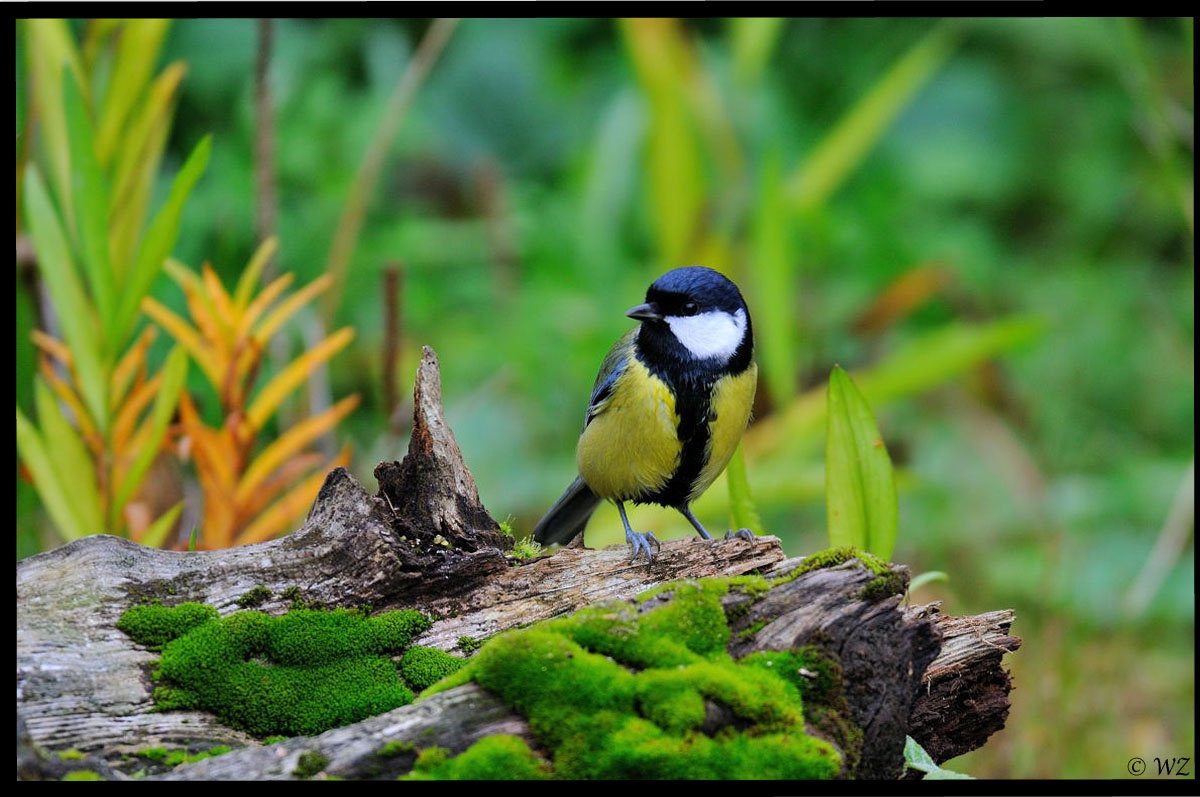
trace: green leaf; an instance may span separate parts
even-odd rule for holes
[[[753,224],[753,282],[755,334],[759,345],[757,354],[773,404],[782,407],[794,397],[799,363],[796,335],[797,280],[796,271],[799,258],[791,244],[784,204],[781,200],[781,171],[778,150],[772,149],[767,153],[760,181],[758,201]]]
[[[188,362],[185,349],[177,344],[172,350],[163,367],[163,379],[152,409],[152,423],[150,435],[118,489],[115,500],[110,508],[109,524],[115,528],[125,506],[134,494],[158,453],[169,422],[174,413],[186,378]]]
[[[38,378],[35,383],[35,399],[43,443],[60,484],[71,486],[70,507],[86,534],[105,532],[103,509],[92,458],[83,442],[64,414],[57,400],[42,379]]]
[[[170,20],[164,19],[130,19],[125,21],[118,41],[116,58],[102,113],[97,116],[100,120],[97,143],[99,157],[105,164],[109,162],[125,128],[125,121],[141,96],[148,81]]]
[[[923,779],[928,780],[953,779],[974,779],[973,777],[965,774],[943,769],[936,764],[928,753],[910,736],[906,736],[906,740],[904,753],[906,766],[927,773]]]
[[[826,499],[830,545],[835,547],[848,546],[860,547],[885,560],[890,558],[894,544],[898,519],[898,508],[892,464],[866,400],[843,369],[835,365],[829,381],[826,450]]]
[[[36,429],[17,407],[16,416],[17,450],[22,460],[32,474],[35,488],[44,506],[62,537],[68,541],[84,536],[87,532],[73,511],[69,494],[55,472],[50,455]]]
[[[189,538],[188,551],[195,551],[198,538],[198,526],[193,525]]]
[[[114,285],[108,259],[109,194],[107,184],[96,157],[92,124],[80,88],[71,74],[64,74],[63,85],[70,146],[72,190],[74,198],[79,240],[84,266],[105,334],[104,341],[111,340],[110,332],[114,314]]]
[[[176,240],[183,206],[190,192],[206,167],[211,149],[211,136],[205,136],[194,149],[173,182],[167,199],[148,229],[123,288],[120,308],[114,328],[113,350],[120,350],[133,327],[142,298],[149,292]]]
[[[183,508],[184,502],[180,501],[157,519],[143,534],[140,543],[150,547],[160,547],[173,527]]]
[[[923,585],[937,581],[949,581],[949,575],[942,571],[926,571],[914,577],[911,581],[909,587],[910,592],[914,591]]]
[[[735,76],[739,84],[746,86],[754,84],[759,78],[777,43],[785,20],[781,18],[757,17],[739,17],[730,19],[730,47],[732,54]]]
[[[942,22],[911,47],[825,136],[797,169],[790,180],[786,192],[787,198],[795,210],[803,212],[821,205],[863,159],[921,87],[925,85],[958,44],[959,35],[950,23]]]
[[[686,53],[675,20],[651,19],[623,19],[619,25],[650,111],[647,148],[645,157],[653,219],[657,233],[659,255],[664,262],[676,265],[686,261],[688,250],[693,241],[704,201],[705,181],[701,153],[688,108],[685,77],[680,67]]]
[[[751,493],[741,447],[739,444],[725,471],[729,495],[732,526],[734,530],[745,528],[757,535],[764,534],[764,526]]]
[[[67,214],[69,227],[74,226],[71,216],[73,206],[70,202],[70,154],[67,124],[61,91],[64,67],[82,81],[83,75],[80,58],[66,19],[30,19],[25,21],[27,36],[26,50],[32,79],[33,99],[40,132],[48,159],[49,177]]]
[[[26,170],[24,200],[26,214],[40,269],[53,298],[66,341],[72,352],[83,398],[93,421],[103,434],[107,434],[109,421],[107,398],[109,382],[97,345],[100,334],[98,320],[78,277],[61,224],[36,168],[31,163]]]

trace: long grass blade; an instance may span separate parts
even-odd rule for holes
[[[109,193],[107,184],[96,157],[93,127],[81,90],[72,75],[65,73],[63,89],[65,100],[71,162],[72,190],[78,233],[79,251],[82,255],[83,265],[95,302],[102,328],[105,332],[102,343],[109,341],[115,311],[114,286],[108,256]]]
[[[898,506],[891,460],[866,400],[845,371],[836,365],[829,379],[826,449],[826,498],[829,544],[835,547],[852,546],[864,549],[887,561],[894,546],[898,521]]]
[[[71,257],[67,241],[56,212],[35,167],[31,164],[27,166],[24,195],[26,214],[37,254],[39,266],[55,303],[66,340],[72,352],[82,396],[92,418],[103,433],[108,431],[108,379],[97,344],[100,330],[94,309],[88,300]]]
[[[186,198],[206,167],[211,149],[211,137],[206,135],[194,149],[173,182],[167,200],[148,229],[122,291],[122,300],[115,328],[114,343],[118,349],[131,329],[142,299],[151,287],[176,240],[181,215]]]
[[[74,228],[70,172],[70,149],[66,115],[61,94],[64,64],[82,85],[84,78],[81,60],[66,22],[62,19],[30,19],[25,22],[28,37],[26,49],[32,81],[33,100],[41,136],[45,143],[50,166],[50,178],[67,215],[67,225],[70,230]]]
[[[822,204],[862,160],[920,88],[924,86],[954,50],[959,39],[959,33],[949,21],[937,25],[905,53],[823,138],[808,157],[801,163],[786,185],[785,196],[796,211],[804,212]]]
[[[751,493],[744,456],[739,444],[726,469],[726,476],[729,496],[732,527],[734,530],[745,528],[757,535],[764,534],[764,525]]]
[[[97,152],[101,163],[108,163],[114,153],[127,118],[146,86],[170,21],[165,19],[129,19],[124,22],[117,46],[116,58],[97,133]]]
[[[84,536],[87,530],[75,513],[68,492],[60,480],[52,463],[52,459],[36,429],[20,410],[16,407],[16,428],[18,453],[33,477],[35,488],[60,535],[67,541]]]
[[[278,248],[278,240],[274,235],[263,241],[253,255],[250,261],[239,279],[234,291],[234,304],[239,315],[245,311],[253,295],[263,271]]]
[[[180,501],[155,520],[140,536],[137,541],[144,545],[157,548],[161,547],[174,527],[184,507],[184,502]]]
[[[92,458],[79,435],[66,418],[50,390],[41,379],[35,381],[35,399],[43,443],[61,485],[70,485],[71,509],[80,522],[80,527],[88,534],[105,532],[102,498],[97,485],[95,468]]]
[[[122,279],[131,263],[144,220],[146,206],[172,119],[171,107],[178,87],[187,69],[183,62],[174,62],[151,85],[144,102],[136,108],[118,144],[113,167],[109,170],[113,192],[110,232],[112,238],[109,250],[114,273]]]
[[[394,140],[408,108],[431,67],[438,58],[459,20],[455,18],[438,18],[428,29],[396,87],[360,163],[341,214],[326,264],[325,272],[333,277],[333,288],[323,304],[322,312],[326,328],[333,327],[333,318],[341,299],[342,291],[366,211],[368,201],[373,192],[390,146]]]

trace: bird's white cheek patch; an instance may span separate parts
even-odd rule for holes
[[[734,353],[744,337],[746,322],[744,310],[739,309],[734,315],[723,311],[712,311],[692,316],[670,316],[665,319],[676,337],[696,359],[720,358],[727,361]]]

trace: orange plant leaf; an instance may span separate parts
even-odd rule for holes
[[[225,430],[213,430],[206,426],[199,417],[189,397],[185,393],[181,395],[180,414],[184,432],[192,440],[193,446],[192,451],[197,470],[203,474],[210,474],[213,478],[213,483],[221,486],[221,493],[228,493],[226,500],[233,502],[236,483],[235,452],[229,442],[221,438],[228,436]]]
[[[42,356],[39,360],[39,373],[58,397],[66,404],[74,416],[75,421],[93,453],[97,456],[103,452],[103,439],[98,433],[95,425],[86,411],[82,403],[70,385],[59,377],[55,372],[48,358]]]
[[[173,312],[149,296],[142,300],[142,309],[147,315],[166,330],[176,341],[182,345],[215,385],[219,380],[220,374],[218,362],[212,351],[194,328]]]
[[[328,288],[332,283],[332,275],[324,274],[302,288],[273,310],[263,321],[255,331],[254,336],[260,343],[264,343],[272,337],[281,325],[299,309]]]
[[[135,425],[142,412],[154,399],[161,380],[161,374],[156,374],[154,377],[139,385],[131,394],[119,410],[114,424],[111,439],[113,452],[124,452],[129,446],[132,441],[132,436]]]
[[[181,263],[169,258],[164,266],[172,278],[180,287],[184,293],[189,312],[197,330],[213,351],[218,364],[221,364],[223,342],[215,319],[217,312],[213,304],[209,299],[202,280],[193,272]]]
[[[293,281],[294,275],[289,272],[282,275],[273,281],[249,303],[241,318],[237,332],[239,337],[249,334],[250,328],[270,305]]]
[[[221,336],[226,348],[231,348],[233,343],[233,331],[236,326],[237,320],[230,298],[216,274],[207,262],[202,267],[202,278],[207,297],[211,300],[216,310],[215,319],[220,330]]]
[[[70,349],[66,345],[40,330],[34,329],[31,333],[31,339],[38,348],[58,361],[65,366],[73,370],[74,362]]]
[[[243,525],[263,510],[280,493],[294,484],[305,474],[315,468],[320,467],[326,458],[322,453],[310,451],[292,457],[260,485],[259,489],[250,494],[246,502],[238,507],[239,514],[243,519]]]
[[[116,411],[119,407],[136,374],[145,367],[145,354],[157,333],[157,328],[149,324],[143,330],[137,341],[122,357],[113,371],[111,380],[110,401],[110,411]]]
[[[274,412],[289,393],[306,379],[311,370],[327,360],[347,345],[354,338],[354,330],[348,326],[328,337],[315,347],[307,351],[290,364],[264,387],[254,399],[247,411],[247,420],[255,430],[262,429],[265,422]]]
[[[346,446],[328,468],[320,470],[286,493],[239,533],[235,539],[235,545],[245,545],[269,539],[285,531],[299,516],[308,510],[325,480],[328,470],[340,466],[345,466],[349,461],[350,447]]]
[[[353,395],[340,401],[325,411],[294,426],[265,449],[261,453],[246,470],[238,487],[237,500],[239,504],[245,503],[251,495],[272,472],[309,443],[335,426],[359,404],[359,396]]]

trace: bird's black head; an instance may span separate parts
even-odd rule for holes
[[[738,372],[749,364],[752,355],[753,341],[749,311],[737,286],[722,274],[710,268],[693,266],[673,269],[657,279],[647,290],[645,303],[628,311],[627,316],[641,320],[643,325],[639,335],[639,348],[652,359],[659,358],[705,364],[709,367]]]

